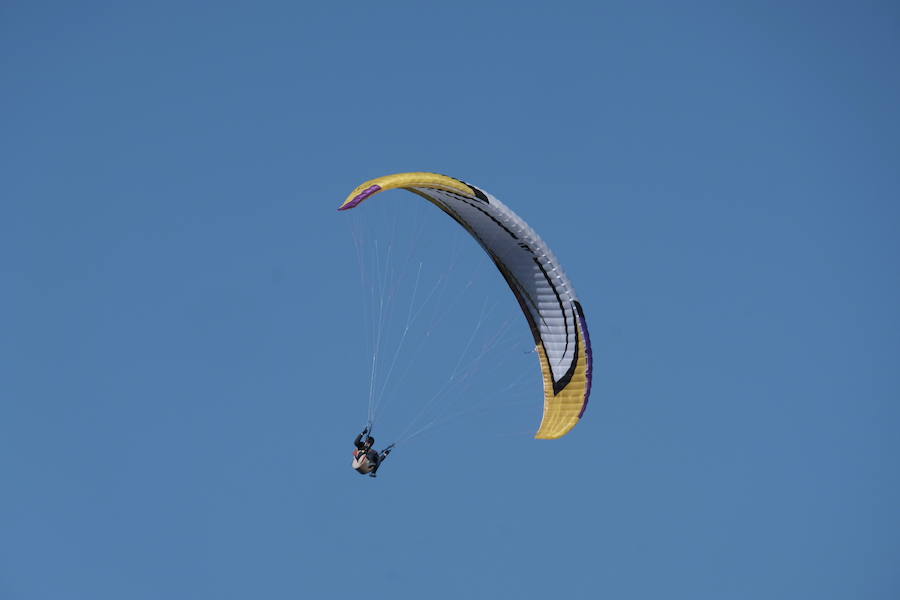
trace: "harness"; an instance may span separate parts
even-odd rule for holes
[[[355,458],[352,464],[354,469],[361,473],[368,473],[374,470],[377,466],[377,459],[374,461],[369,458],[369,452],[374,452],[371,447],[360,449],[355,449],[353,453]],[[375,455],[377,458],[377,453]]]

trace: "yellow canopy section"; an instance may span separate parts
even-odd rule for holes
[[[410,172],[383,176],[363,183],[353,190],[338,210],[347,210],[356,206],[372,195],[381,191],[400,188],[404,189],[423,188],[438,190],[445,190],[471,197],[475,197],[475,192],[470,186],[454,178],[438,174],[425,172]]]

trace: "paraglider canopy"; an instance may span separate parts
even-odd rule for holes
[[[544,383],[544,413],[536,438],[551,439],[562,437],[576,425],[586,409],[591,389],[592,358],[590,340],[583,309],[558,260],[546,244],[528,224],[501,202],[483,190],[461,180],[435,173],[413,172],[383,176],[363,183],[350,194],[338,210],[349,210],[378,193],[393,189],[406,189],[431,202],[463,227],[481,246],[490,257],[516,297],[533,335]]]

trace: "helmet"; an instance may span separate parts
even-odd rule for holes
[[[364,442],[365,445],[370,447],[371,446],[373,445],[375,441],[374,437],[369,436]]]

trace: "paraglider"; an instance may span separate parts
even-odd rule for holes
[[[394,444],[389,445],[383,451],[379,452],[373,448],[375,438],[369,435],[369,427],[367,426],[354,440],[355,449],[353,452],[354,459],[352,463],[352,468],[361,474],[367,474],[371,477],[376,477],[376,473],[378,469],[393,449]]]
[[[403,189],[415,193],[436,206],[463,227],[480,245],[492,260],[516,298],[531,331],[542,374],[544,390],[543,416],[535,438],[554,439],[566,435],[580,420],[586,409],[591,389],[592,365],[591,345],[583,308],[559,262],[548,246],[526,222],[493,196],[473,185],[445,175],[423,172],[412,172],[384,176],[360,184],[347,198],[337,210],[350,210],[378,193],[393,189]],[[356,457],[365,457],[364,469],[370,468],[372,477],[384,458],[365,444],[361,434],[357,439]]]

